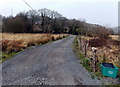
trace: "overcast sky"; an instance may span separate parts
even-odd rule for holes
[[[63,15],[64,16],[68,18],[85,19],[86,21],[87,22],[95,24],[98,24],[106,26],[114,27],[118,25],[118,1],[120,0],[25,0],[27,2],[35,9],[37,10],[42,8],[46,8],[57,11]],[[14,16],[18,13],[22,11],[26,11],[31,10],[23,1],[23,0],[0,0],[0,14],[7,16],[11,15],[12,12]],[[12,9],[13,11],[13,12],[11,11]]]

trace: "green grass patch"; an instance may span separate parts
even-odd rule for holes
[[[1,52],[0,57],[0,62],[3,62],[7,60],[12,59],[12,55],[13,56],[19,53],[18,51],[17,53],[13,52],[13,53]]]
[[[76,55],[80,58],[80,62],[83,66],[85,68],[89,71],[93,71],[92,70],[90,66],[90,62],[88,58],[85,58],[83,53],[79,51],[78,45],[77,36],[76,36],[73,42],[73,48],[74,50]]]

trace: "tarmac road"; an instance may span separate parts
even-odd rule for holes
[[[2,84],[5,85],[44,85],[99,85],[99,81],[91,79],[90,75],[89,74],[80,64],[78,59],[74,53],[72,49],[72,44],[75,37],[75,36],[72,35],[67,38],[50,43],[40,46],[32,48],[23,52],[18,55],[17,55],[11,60],[5,61],[2,65],[2,77],[3,75]]]

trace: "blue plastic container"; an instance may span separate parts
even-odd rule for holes
[[[116,78],[118,73],[118,68],[111,63],[102,63],[101,66],[101,71],[104,76],[112,77]]]

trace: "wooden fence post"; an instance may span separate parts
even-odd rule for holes
[[[106,63],[106,56],[104,52],[103,58],[103,62]]]
[[[92,48],[94,61],[94,70],[92,71],[96,72],[97,70],[97,61],[98,61],[96,53],[97,52],[97,48],[93,47]]]
[[[82,36],[80,34],[80,49],[82,52]]]
[[[78,43],[78,47],[80,50],[80,42],[79,37],[77,39]]]
[[[86,39],[84,46],[85,46],[84,51],[85,51],[84,54],[85,58],[87,56],[87,52],[88,44],[89,44],[87,40]]]
[[[94,70],[94,62],[93,58],[90,58],[90,65],[93,72]]]

